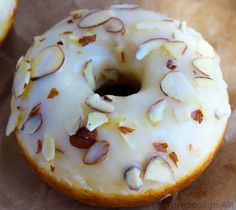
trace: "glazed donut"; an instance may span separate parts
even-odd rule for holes
[[[3,40],[4,40],[12,25],[15,17],[16,7],[17,9],[18,0],[1,0],[0,3],[0,45]]]
[[[6,136],[15,130],[20,148],[24,156],[43,180],[56,189],[82,202],[92,205],[119,207],[144,205],[156,201],[169,194],[179,191],[200,175],[210,162],[221,142],[230,112],[230,107],[228,101],[227,86],[223,79],[220,67],[220,60],[213,48],[199,33],[188,27],[185,21],[174,20],[154,12],[144,10],[135,5],[113,5],[104,9],[74,11],[66,18],[42,35],[36,37],[32,46],[18,62],[13,84],[13,94],[11,104],[12,111],[6,131]]]

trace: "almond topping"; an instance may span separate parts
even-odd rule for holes
[[[62,65],[63,65],[64,61],[65,58],[64,53],[61,48],[57,45],[52,45],[54,46],[50,46],[41,51],[34,59],[32,63],[32,73],[31,78],[32,80],[36,80],[43,77],[51,74],[59,70]]]
[[[81,117],[75,117],[73,118],[68,121],[67,122],[65,126],[65,127],[67,131],[70,136],[75,135],[78,129],[80,128],[82,120]]]
[[[160,88],[163,93],[168,96],[178,101],[189,103],[193,103],[196,102],[197,98],[197,97],[196,93],[191,84],[187,79],[181,72],[177,71],[171,71],[167,73],[161,81]]]
[[[85,103],[88,106],[93,109],[97,111],[106,113],[110,113],[114,111],[114,107],[111,103],[104,100],[97,94],[95,94],[90,97],[86,98]]]
[[[178,167],[177,162],[178,164],[178,158],[175,152],[170,152],[172,153],[169,153],[168,157],[169,155],[169,157],[173,162],[176,166],[177,167]]]
[[[112,102],[113,100],[109,97],[105,95],[104,94],[103,99],[108,102]]]
[[[131,133],[134,131],[135,131],[135,129],[124,126],[119,126],[119,129],[122,133],[126,134]]]
[[[154,39],[150,39],[144,42],[139,45],[136,51],[136,55],[135,56],[137,60],[143,60],[150,52],[151,54],[151,51],[155,50],[159,50],[162,45],[168,42],[168,39],[162,38],[152,38]]]
[[[104,140],[102,141],[96,141],[88,150],[85,154],[83,160],[84,164],[91,165],[99,163],[105,160],[107,156],[108,150],[109,152],[110,145],[108,141]]]
[[[21,115],[19,110],[17,109],[15,109],[11,114],[9,119],[8,122],[6,130],[6,136],[8,136],[15,130],[21,119]]]
[[[36,154],[37,154],[41,153],[42,149],[42,141],[41,140],[37,140],[37,149]]]
[[[195,59],[194,59],[192,63],[193,63],[194,67],[199,71],[206,76],[210,76],[212,75],[213,61],[211,58],[197,58]]]
[[[124,29],[124,24],[122,20],[118,18],[114,17],[113,17],[106,23],[105,24],[105,29],[107,32],[114,33],[118,33],[123,31]]]
[[[150,120],[154,123],[156,123],[162,120],[163,116],[166,106],[166,100],[164,99],[160,99],[162,100],[159,100],[155,103],[152,105],[151,106],[148,111],[148,115]]]
[[[187,47],[186,43],[185,43],[181,41],[172,41],[170,42],[169,42],[163,45],[165,50],[167,51],[169,55],[173,57],[175,59],[180,60],[183,55],[187,48]]]
[[[92,60],[88,60],[90,61],[87,61],[84,65],[83,73],[85,78],[89,85],[93,90],[96,88],[96,83],[94,74],[93,69],[93,65]]]
[[[204,115],[203,114],[201,110],[199,109],[196,110],[191,113],[191,115],[192,119],[196,121],[200,124],[203,120]]]
[[[13,84],[13,88],[15,96],[18,97],[22,95],[25,91],[30,81],[30,77],[31,63],[28,61],[22,56],[19,60],[18,63],[17,68],[14,79]]]
[[[194,80],[196,86],[199,87],[203,88],[207,88],[213,84],[213,80],[211,78],[207,77],[195,77]]]
[[[142,188],[143,184],[143,182],[141,176],[141,169],[139,167],[135,166],[133,166],[129,167],[125,172],[124,175],[124,179],[126,183],[130,190],[138,191],[138,190]]]
[[[51,99],[59,95],[59,92],[54,86],[50,91],[47,97],[49,99]]]
[[[92,34],[94,35],[88,35],[84,36],[81,38],[80,38],[78,42],[79,42],[79,45],[80,43],[83,47],[91,43],[96,41],[96,34]]]
[[[26,134],[33,134],[37,131],[38,131],[42,124],[42,117],[40,111],[40,105],[42,104],[38,104],[34,107],[33,108],[29,114],[28,118],[26,120],[23,125],[21,129],[22,132]]]
[[[104,114],[99,112],[92,112],[88,114],[88,120],[86,126],[86,128],[90,131],[92,131],[97,128],[108,122],[109,122],[109,121],[108,117]]]
[[[78,23],[78,27],[83,29],[96,27],[102,25],[111,19],[112,15],[112,12],[108,10],[96,10],[86,15],[81,18],[80,19]]]
[[[178,66],[178,63],[176,61],[169,59],[167,62],[166,66],[168,66],[166,67],[173,71],[174,69],[175,71]]]
[[[213,48],[209,43],[204,40],[201,40],[197,43],[196,52],[199,54],[205,57],[215,57],[215,52]]]
[[[166,153],[167,151],[168,145],[169,144],[165,143],[154,142],[153,145],[154,149],[158,152],[161,152]]]
[[[70,144],[75,147],[81,149],[87,149],[93,145],[96,142],[97,138],[97,131],[95,128],[93,131],[89,131],[87,128],[83,127],[82,127],[78,130],[77,130],[76,134],[70,137]]]
[[[47,134],[45,134],[43,143],[42,148],[42,154],[45,160],[49,162],[50,161],[54,159],[55,155],[55,141],[53,137]]]
[[[157,182],[161,183],[174,184],[175,182],[174,174],[172,169],[168,162],[165,160],[160,156],[155,156],[153,157],[152,157],[145,170],[144,176],[144,180],[149,181]]]

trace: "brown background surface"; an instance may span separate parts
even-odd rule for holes
[[[64,196],[56,192],[46,185],[32,172],[30,168],[20,155],[17,145],[15,137],[6,138],[4,134],[7,121],[9,114],[9,105],[12,79],[17,59],[29,48],[33,40],[33,37],[42,33],[67,15],[69,11],[79,8],[94,8],[120,2],[130,2],[139,4],[145,8],[155,10],[174,18],[187,20],[190,26],[194,27],[203,34],[205,38],[211,42],[221,56],[224,76],[229,86],[229,91],[232,108],[232,114],[224,142],[217,156],[209,167],[198,180],[178,194],[177,198],[167,206],[158,204],[142,207],[129,209],[141,210],[174,209],[178,210],[183,209],[236,209],[236,114],[235,110],[236,102],[236,19],[236,0],[132,0],[128,1],[110,0],[20,0],[20,3],[15,24],[13,29],[4,43],[0,48],[0,210],[75,210],[79,209],[92,210],[96,208],[87,206]]]

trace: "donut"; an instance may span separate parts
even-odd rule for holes
[[[16,7],[17,9],[18,0],[3,0],[1,1],[0,2],[0,44],[1,44],[3,40],[4,40],[12,25],[15,17]]]
[[[221,143],[231,110],[228,100],[227,86],[223,78],[220,66],[220,58],[211,45],[197,32],[188,26],[186,22],[172,19],[158,13],[141,9],[137,5],[121,4],[93,10],[80,10],[72,11],[69,16],[42,35],[35,37],[32,47],[18,61],[14,78],[11,105],[11,112],[6,131],[7,136],[15,131],[19,146],[23,155],[39,176],[47,183],[57,190],[77,200],[90,205],[113,207],[139,206],[155,202],[170,194],[178,192],[198,177],[210,163]]]

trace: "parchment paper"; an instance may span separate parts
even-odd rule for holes
[[[224,76],[229,86],[230,99],[233,111],[229,123],[227,132],[225,136],[225,140],[219,152],[213,162],[200,178],[184,190],[171,202],[164,204],[157,203],[153,205],[129,209],[141,210],[174,209],[178,210],[183,209],[236,209],[236,113],[235,109],[236,103],[236,6],[236,0],[132,0],[128,1],[110,0],[21,0],[17,15],[17,18],[13,29],[4,43],[0,48],[0,210],[79,210],[77,209],[90,210],[95,209],[66,197],[54,191],[40,180],[34,173],[20,155],[14,135],[7,139],[4,134],[7,121],[9,114],[9,104],[12,80],[16,62],[19,57],[24,54],[31,44],[34,36],[42,33],[67,15],[69,11],[79,8],[93,8],[105,6],[114,3],[123,2],[136,3],[146,8],[158,11],[173,18],[184,19],[188,21],[189,25],[195,28],[203,34],[214,46],[221,56]]]

